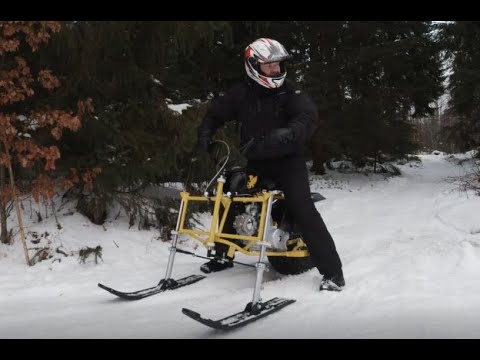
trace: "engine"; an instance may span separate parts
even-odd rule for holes
[[[254,236],[258,231],[259,214],[257,204],[250,204],[247,205],[244,213],[236,216],[234,221],[233,226],[237,233],[241,235]]]
[[[237,234],[249,236],[255,236],[258,232],[260,216],[257,203],[246,205],[244,213],[236,216],[234,221],[233,226],[237,233]],[[266,241],[270,243],[274,249],[285,251],[287,250],[287,242],[290,237],[290,233],[283,230],[272,225],[270,225],[266,231]]]
[[[269,226],[269,229],[267,229],[267,241],[271,243],[273,248],[277,250],[287,251],[287,243],[290,237],[289,233],[282,230],[273,226]]]

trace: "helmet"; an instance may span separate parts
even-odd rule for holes
[[[285,60],[289,59],[290,55],[282,44],[275,40],[266,38],[259,38],[245,48],[245,67],[247,75],[261,85],[269,89],[281,87],[285,79],[286,73]],[[271,62],[280,62],[281,73],[277,76],[271,77],[264,74],[260,69],[260,64]]]

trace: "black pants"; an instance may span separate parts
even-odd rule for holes
[[[260,177],[269,178],[277,182],[284,193],[287,210],[297,225],[309,250],[311,259],[321,274],[328,276],[332,276],[341,272],[342,264],[334,243],[333,239],[326,226],[321,216],[312,201],[308,178],[308,174],[305,162],[302,157],[286,157],[280,159],[260,161],[249,161],[248,167],[256,172]],[[222,244],[216,244],[217,253],[222,252]]]

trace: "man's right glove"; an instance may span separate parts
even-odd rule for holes
[[[207,155],[211,152],[213,142],[210,137],[199,137],[195,146],[191,154],[191,161],[194,162],[200,157],[203,157]]]
[[[196,151],[201,152],[209,153],[212,149],[212,139],[209,137],[199,137],[197,141],[196,148],[195,146]]]

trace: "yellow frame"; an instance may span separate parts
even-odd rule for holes
[[[183,190],[180,194],[183,202],[182,213],[179,214],[180,218],[178,234],[186,234],[208,247],[208,245],[216,242],[226,244],[229,248],[227,254],[228,257],[233,257],[235,251],[239,251],[244,254],[251,256],[258,256],[260,252],[251,248],[254,244],[262,241],[266,219],[267,209],[269,198],[273,196],[278,199],[283,199],[282,196],[275,195],[270,192],[261,192],[252,197],[229,197],[223,193],[223,181],[218,181],[215,196],[193,196]],[[223,229],[231,204],[235,202],[249,203],[256,202],[261,203],[260,223],[257,235],[253,236],[223,233]],[[184,227],[188,206],[191,201],[210,201],[214,202],[214,208],[212,216],[211,226],[209,231],[203,230],[187,229]],[[300,239],[295,249],[287,251],[266,251],[266,256],[303,257],[309,256],[308,250],[298,250],[298,248],[306,248],[302,239]],[[225,210],[217,230],[217,226],[220,215],[220,206],[223,206]],[[249,242],[241,246],[229,240],[243,240]],[[295,241],[295,238],[288,241]]]

